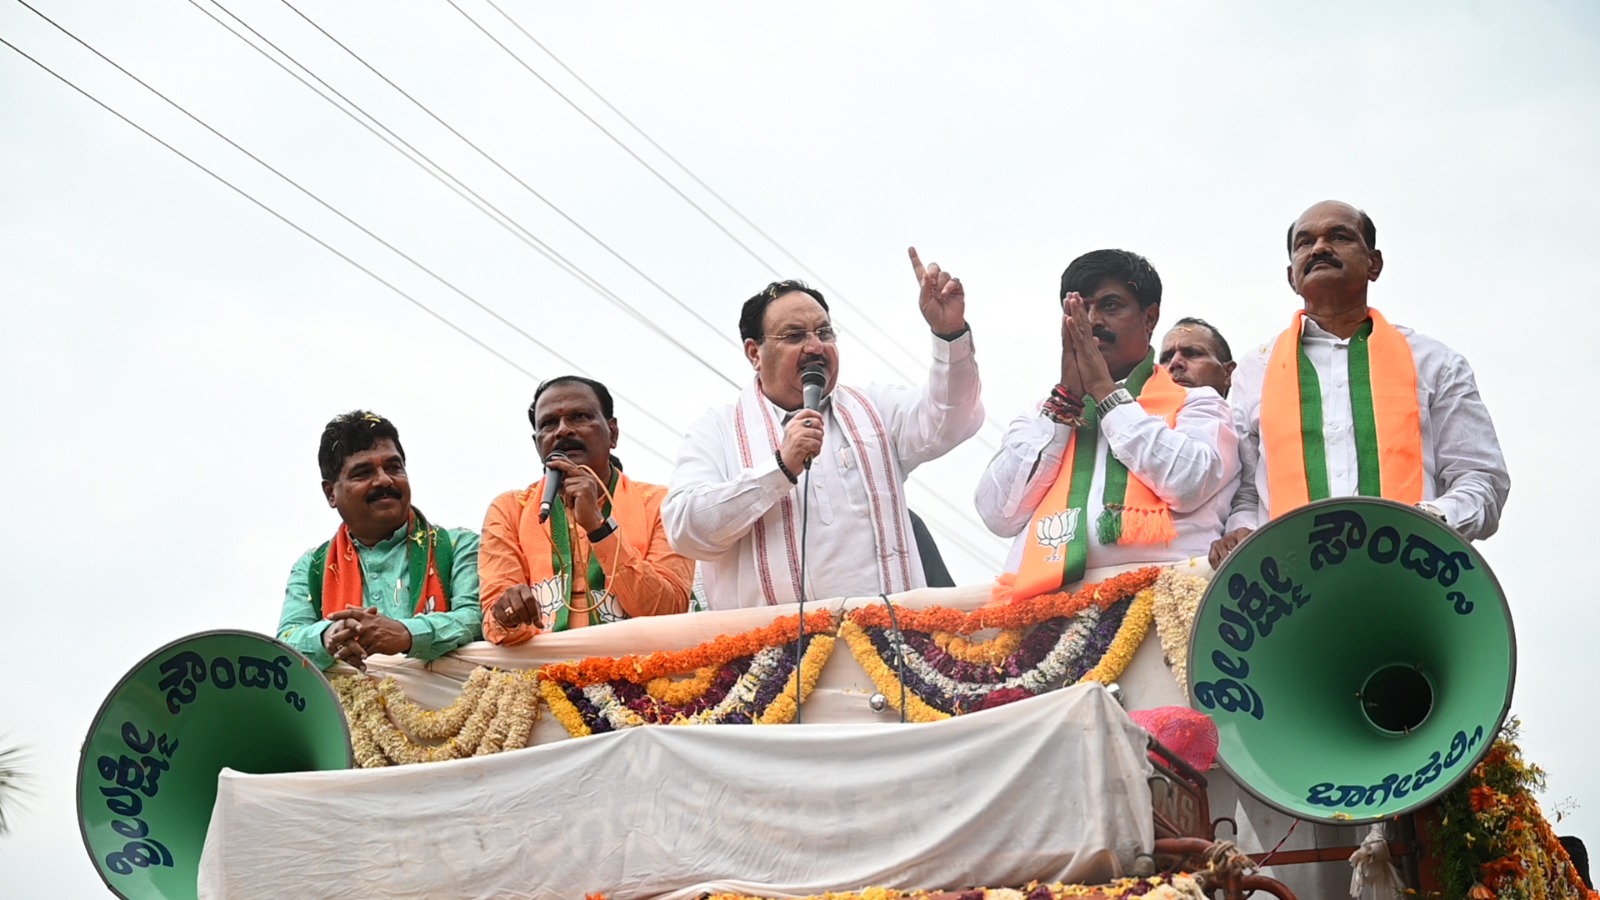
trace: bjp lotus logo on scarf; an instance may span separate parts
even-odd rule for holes
[[[1044,562],[1053,563],[1062,562],[1062,548],[1072,542],[1076,534],[1079,519],[1082,512],[1082,508],[1071,508],[1044,518],[1039,521],[1036,528],[1037,541],[1041,547],[1052,548],[1052,553]]]

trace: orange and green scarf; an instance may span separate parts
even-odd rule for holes
[[[1424,473],[1421,424],[1415,364],[1408,341],[1375,309],[1368,308],[1369,318],[1349,341],[1348,376],[1357,459],[1358,493],[1413,504],[1423,500]],[[1273,520],[1305,504],[1330,497],[1320,382],[1301,341],[1304,312],[1298,311],[1290,327],[1278,337],[1269,359],[1262,394],[1260,421],[1263,456],[1268,482],[1269,514]]]
[[[1093,397],[1085,398],[1085,424],[1073,430],[1052,485],[1031,520],[1022,560],[1014,581],[1002,577],[997,595],[1020,600],[1053,592],[1082,579],[1088,556],[1088,527],[1077,527],[1085,511],[1095,468],[1095,449],[1099,444],[1098,409]],[[1106,446],[1101,513],[1094,525],[1100,545],[1166,543],[1176,538],[1176,528],[1168,505],[1122,463]],[[1124,385],[1146,411],[1163,419],[1172,428],[1187,397],[1187,390],[1173,381],[1164,368],[1156,367],[1152,350],[1130,375]],[[1077,452],[1081,443],[1086,452]]]
[[[528,570],[528,584],[538,584],[559,574],[568,575],[568,597],[579,602],[560,605],[552,616],[549,631],[565,631],[572,627],[570,607],[589,608],[586,625],[599,625],[604,621],[599,606],[592,601],[593,594],[606,589],[607,578],[597,551],[589,549],[584,582],[574,577],[574,526],[564,503],[553,504],[547,526],[537,523],[536,505],[526,502],[543,494],[542,479],[518,495],[525,502],[517,533]],[[630,544],[641,557],[648,554],[655,527],[643,494],[631,487],[631,481],[621,472],[620,465],[613,458],[608,489],[612,497],[602,501],[601,514],[616,519],[618,526],[613,538]],[[616,614],[627,616],[619,600],[615,605]]]
[[[447,532],[430,526],[420,510],[413,508],[410,519],[407,550],[408,584],[415,615],[448,611],[450,598],[445,586],[450,582],[454,549]],[[362,569],[348,527],[342,523],[333,539],[314,550],[308,573],[308,584],[313,605],[320,606],[324,617],[342,609],[361,608],[365,605]]]

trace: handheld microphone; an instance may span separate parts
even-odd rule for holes
[[[820,409],[823,390],[826,384],[826,369],[823,363],[813,362],[803,368],[801,374],[801,381],[803,393],[803,405],[806,410],[815,411]]]
[[[565,475],[562,470],[549,468],[549,462],[556,459],[567,460],[567,455],[560,451],[553,451],[545,460],[546,474],[544,487],[540,503],[538,521],[542,524],[548,520],[552,506],[559,496]]]

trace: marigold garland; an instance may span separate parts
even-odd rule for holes
[[[878,691],[898,710],[904,693],[904,715],[910,721],[929,722],[1035,695],[1068,684],[1090,680],[1107,683],[1121,676],[1152,625],[1159,568],[1153,566],[1082,587],[1078,591],[986,606],[970,613],[944,608],[899,610],[894,620],[882,606],[861,607],[849,613],[839,633]],[[976,644],[961,637],[988,627],[1018,636],[1003,643],[998,638]],[[997,658],[993,654],[1002,647],[1010,652]],[[902,686],[902,670],[908,682]]]
[[[676,680],[668,676],[657,677],[646,683],[646,689],[650,696],[663,703],[673,705],[682,705],[702,696],[710,687],[721,667],[709,665],[696,670],[693,676],[686,679]]]
[[[831,892],[808,896],[803,900],[948,900],[1066,900],[1071,897],[1092,900],[1205,900],[1206,896],[1199,880],[1193,875],[1180,873],[1142,878],[1126,878],[1099,885],[1088,885],[1032,882],[1020,888],[976,888],[949,890],[904,890],[881,887],[871,887],[851,892]],[[705,900],[767,900],[758,896],[727,893],[705,894]]]
[[[895,709],[900,710],[900,681],[896,673],[878,654],[870,637],[853,618],[845,621],[840,628],[839,635],[846,643],[855,658],[879,692],[884,695]],[[908,721],[920,723],[932,722],[950,718],[950,714],[936,708],[923,701],[914,691],[906,690],[904,715]]]
[[[1441,878],[1447,897],[1494,897],[1512,900],[1600,900],[1600,893],[1584,889],[1568,854],[1555,835],[1533,795],[1545,786],[1545,773],[1537,766],[1525,762],[1516,743],[1521,724],[1514,718],[1509,720],[1485,757],[1461,783],[1440,798],[1438,846],[1441,854]]]
[[[541,677],[582,687],[624,679],[640,685],[660,677],[677,675],[710,666],[721,666],[735,659],[750,656],[766,647],[793,642],[797,637],[798,616],[786,616],[775,620],[765,627],[733,635],[723,635],[694,647],[676,651],[659,651],[644,655],[628,655],[620,657],[591,657],[580,661],[548,664],[540,669]],[[809,634],[833,633],[836,625],[832,611],[823,608],[806,614],[805,631]]]
[[[961,661],[994,665],[1014,653],[1021,646],[1023,630],[1018,628],[1001,631],[988,641],[970,641],[962,636],[945,632],[938,632],[933,635],[937,646],[951,656]]]
[[[731,636],[724,635],[689,650],[615,658],[594,657],[574,663],[551,664],[541,669],[540,693],[556,718],[573,737],[647,724],[784,723],[794,721],[796,683],[801,685],[802,697],[810,695],[834,646],[832,612],[823,609],[806,615],[806,648],[795,670],[796,642],[800,639],[799,616],[784,617],[763,628]],[[671,677],[687,670],[694,675],[678,681]],[[673,664],[688,668],[671,671]]]
[[[1049,619],[1073,616],[1092,605],[1104,609],[1153,585],[1163,570],[1159,567],[1148,567],[1117,575],[1104,581],[1080,587],[1077,591],[1049,594],[1005,604],[992,603],[970,612],[941,607],[914,609],[897,607],[895,616],[901,629],[928,633],[941,632],[966,635],[988,628],[1007,630],[1027,627]],[[847,616],[863,628],[892,627],[891,616],[882,605],[874,605],[853,609]]]
[[[801,666],[792,671],[782,690],[769,704],[758,720],[758,724],[788,724],[794,722],[796,715],[796,680],[801,684],[800,693],[801,698],[809,697],[816,686],[823,666],[830,657],[835,644],[834,636],[818,634],[811,639],[811,643],[803,657]]]
[[[1079,679],[1077,683],[1094,682],[1109,684],[1117,679],[1126,670],[1139,646],[1145,639],[1153,622],[1153,612],[1157,590],[1154,586],[1139,592],[1124,618],[1110,647],[1094,668]]]
[[[366,768],[478,756],[525,747],[531,735],[533,721],[538,715],[535,672],[527,671],[500,672],[479,668],[470,676],[461,696],[449,707],[441,710],[424,710],[409,700],[392,678],[376,683],[366,675],[342,676],[331,680],[346,713],[357,764]],[[422,743],[443,740],[436,744]]]

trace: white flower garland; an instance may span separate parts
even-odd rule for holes
[[[443,710],[424,710],[407,699],[393,678],[377,683],[363,675],[337,677],[331,681],[346,713],[357,763],[363,768],[480,756],[526,746],[538,714],[537,675],[532,671],[496,672],[481,667],[473,672],[456,702]],[[443,739],[442,743],[430,745],[418,741]]]

